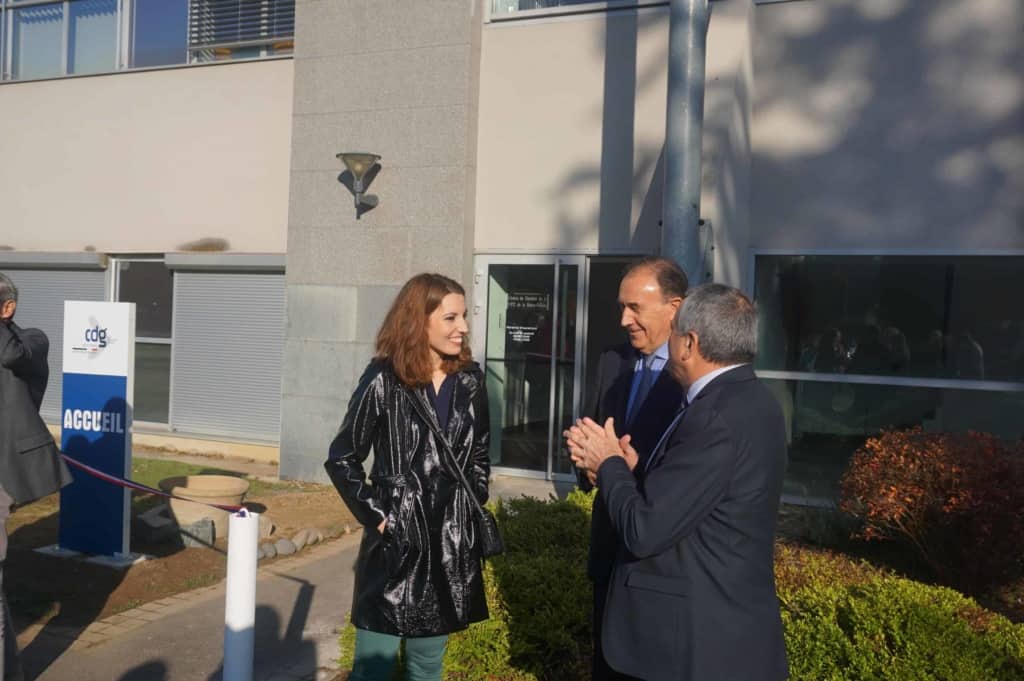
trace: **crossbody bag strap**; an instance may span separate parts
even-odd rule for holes
[[[415,409],[428,425],[439,445],[440,452],[444,458],[443,462],[452,472],[458,481],[468,494],[472,507],[477,514],[483,515],[484,511],[472,488],[456,458],[446,435],[441,429],[433,410],[429,409],[422,395],[418,390],[410,389],[413,404]]]

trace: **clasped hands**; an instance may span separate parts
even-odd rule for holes
[[[596,484],[597,471],[603,462],[609,458],[617,456],[624,458],[630,470],[634,469],[638,461],[638,454],[630,444],[631,438],[628,434],[620,438],[615,431],[613,418],[609,417],[602,426],[589,418],[577,419],[574,425],[563,432],[571,458],[576,467],[584,471],[592,484]]]

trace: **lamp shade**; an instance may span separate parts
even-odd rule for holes
[[[356,181],[360,181],[368,170],[382,157],[376,154],[360,152],[343,152],[336,155],[343,162],[345,166],[352,174]]]

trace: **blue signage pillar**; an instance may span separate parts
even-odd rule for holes
[[[131,436],[135,332],[135,305],[131,303],[85,302],[65,301],[63,361],[62,449],[67,456],[106,473],[119,477],[131,477]],[[62,489],[59,522],[59,545],[61,549],[106,556],[125,556],[129,555],[130,491],[95,478],[80,470],[72,469],[75,481]]]

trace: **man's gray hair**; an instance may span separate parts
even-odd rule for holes
[[[18,290],[13,281],[8,277],[2,273],[0,273],[0,305],[10,300],[17,302],[18,298]]]
[[[695,333],[699,339],[699,352],[704,359],[717,365],[727,365],[753,362],[757,348],[757,310],[753,303],[739,290],[725,285],[712,283],[698,286],[690,290],[683,302],[674,322],[676,334]]]

